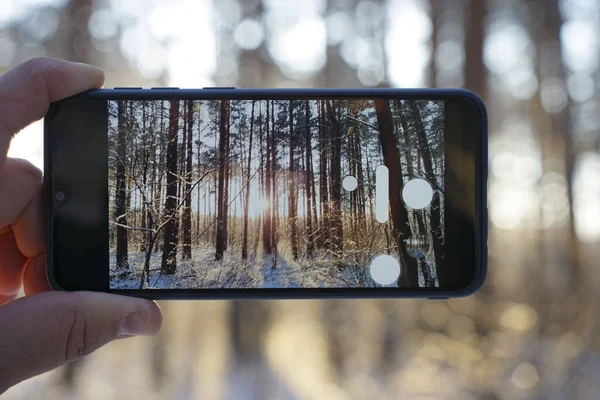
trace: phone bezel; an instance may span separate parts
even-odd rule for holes
[[[480,98],[472,92],[461,89],[235,89],[228,88],[192,89],[144,89],[124,88],[94,90],[51,104],[45,120],[44,147],[45,161],[44,182],[47,246],[47,262],[48,280],[52,288],[60,290],[92,290],[157,299],[234,299],[351,298],[442,298],[467,296],[479,289],[484,283],[487,273],[487,115],[485,106]],[[74,101],[89,100],[161,100],[178,99],[209,100],[228,99],[284,100],[291,99],[376,98],[426,100],[445,100],[466,105],[456,111],[462,115],[455,128],[462,133],[460,147],[468,156],[450,161],[446,153],[446,172],[451,162],[468,163],[467,169],[473,172],[475,185],[473,198],[466,199],[470,215],[459,215],[453,207],[446,206],[446,221],[452,220],[451,214],[462,218],[459,235],[445,235],[444,253],[447,264],[454,263],[462,266],[458,270],[461,283],[453,288],[288,288],[206,289],[169,289],[121,290],[108,288],[108,269],[106,265],[106,287],[99,286],[97,279],[90,275],[86,278],[78,272],[82,278],[78,285],[67,284],[57,276],[72,276],[74,272],[64,265],[57,267],[56,258],[74,250],[69,246],[62,246],[63,242],[74,243],[82,239],[80,231],[60,238],[61,246],[57,248],[55,234],[57,223],[64,223],[55,216],[55,162],[51,151],[59,135],[52,133],[54,117],[64,105]],[[92,240],[92,252],[99,254],[97,241]],[[445,194],[446,199],[451,199],[453,193],[450,188]],[[68,191],[75,193],[81,189],[71,186]],[[449,137],[445,129],[445,145]],[[459,255],[454,262],[450,256]],[[447,122],[453,123],[446,115]],[[104,246],[102,251],[108,252]]]

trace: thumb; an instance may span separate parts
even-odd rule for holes
[[[158,305],[150,300],[93,292],[47,292],[21,298],[0,307],[0,388],[0,394],[16,383],[75,360],[92,352],[115,339],[141,335],[153,335],[160,329],[162,322],[162,314]]]

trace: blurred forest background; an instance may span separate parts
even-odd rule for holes
[[[415,86],[466,87],[482,95],[490,113],[490,253],[488,282],[476,296],[458,300],[161,302],[166,315],[164,329],[157,337],[115,342],[86,359],[18,385],[4,394],[6,399],[97,399],[238,399],[364,399],[523,399],[597,399],[600,391],[600,276],[597,272],[600,237],[600,6],[596,0],[389,0],[289,1],[181,0],[2,0],[0,10],[0,70],[5,70],[31,57],[47,55],[96,64],[107,71],[107,86],[179,86],[298,87]],[[14,139],[9,155],[26,157],[41,166],[41,127],[38,122]]]

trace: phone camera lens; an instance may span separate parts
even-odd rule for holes
[[[65,197],[65,193],[63,191],[59,191],[55,193],[55,199],[60,202],[64,201]]]

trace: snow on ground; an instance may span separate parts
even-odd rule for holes
[[[249,254],[248,260],[242,261],[239,249],[230,249],[225,252],[223,260],[215,261],[214,247],[205,246],[194,249],[190,260],[182,260],[180,254],[175,275],[164,275],[160,273],[161,252],[154,253],[151,258],[149,285],[143,287],[150,289],[236,288],[304,288],[351,287],[376,287],[369,275],[368,263],[347,261],[339,267],[330,256],[319,254],[313,258],[302,256],[297,260],[286,254],[269,255],[257,254]],[[115,253],[110,253],[110,288],[115,289],[139,289],[145,256],[143,252],[129,253],[130,270],[119,273],[115,268]]]

